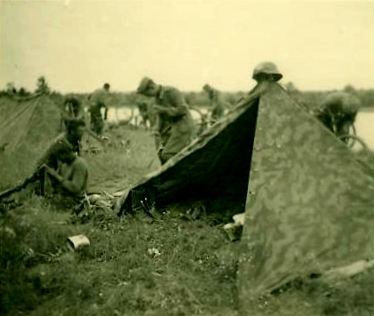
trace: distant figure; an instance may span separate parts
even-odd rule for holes
[[[203,85],[203,90],[208,94],[209,102],[211,107],[210,112],[211,112],[210,119],[210,124],[214,124],[217,121],[224,116],[225,110],[229,108],[230,104],[224,100],[223,96],[222,96],[221,92],[220,92],[212,87],[208,84]]]
[[[157,84],[150,78],[145,77],[141,81],[137,89],[137,93],[150,97],[155,97],[156,104],[152,106],[157,116],[155,127],[155,136],[156,146],[161,164],[165,163],[189,144],[195,135],[195,129],[192,117],[183,95],[179,90],[173,87],[168,87]]]
[[[61,114],[61,123],[62,131],[65,127],[66,129],[65,122],[68,120],[73,119],[77,119],[84,120],[85,118],[84,108],[79,100],[73,97],[70,97],[65,99],[62,113]]]
[[[359,99],[353,95],[346,92],[332,92],[327,95],[322,101],[319,107],[317,116],[325,126],[329,128],[333,133],[345,143],[347,143],[349,139],[348,137],[344,137],[344,135],[349,135],[350,127],[354,125],[355,120],[356,116],[361,104]]]
[[[88,173],[88,169],[84,160],[80,157],[75,155],[71,147],[68,143],[62,142],[56,148],[56,154],[61,162],[57,170],[52,168],[47,165],[43,165],[45,171],[53,180],[53,186],[54,192],[58,194],[66,200],[74,205],[79,203],[84,197],[87,189]]]
[[[110,85],[107,83],[103,84],[103,88],[95,90],[89,97],[90,107],[89,106],[90,124],[90,129],[98,135],[102,135],[104,126],[104,121],[107,119],[108,107],[106,103],[106,99],[109,94],[110,89]],[[101,110],[103,107],[105,110],[104,115],[104,119],[101,112]]]

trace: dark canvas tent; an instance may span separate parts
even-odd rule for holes
[[[122,212],[140,209],[145,198],[153,199],[158,207],[177,201],[207,199],[230,199],[236,202],[237,212],[246,212],[244,229],[242,237],[238,277],[240,301],[244,310],[250,310],[252,299],[264,293],[269,292],[298,277],[321,272],[333,267],[339,267],[362,259],[374,257],[374,180],[367,167],[356,160],[354,154],[316,119],[304,110],[276,83],[266,83],[256,88],[254,92],[221,122],[215,125],[156,172],[147,176],[129,190],[122,200]]]
[[[17,99],[7,96],[0,97],[0,145],[1,149],[0,156],[0,168],[1,188],[6,188],[13,185],[31,175],[34,170],[36,163],[53,138],[57,137],[60,117],[60,111],[57,106],[49,96],[42,95],[21,99]]]

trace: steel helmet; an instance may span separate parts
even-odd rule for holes
[[[276,65],[272,62],[263,62],[261,63],[260,63],[254,68],[252,78],[256,80],[259,78],[261,74],[272,75],[273,79],[276,81],[280,80],[283,76],[279,71]]]

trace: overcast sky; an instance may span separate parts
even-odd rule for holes
[[[34,91],[37,77],[44,75],[53,89],[62,92],[90,92],[108,81],[114,91],[134,91],[144,74],[163,84],[175,86],[185,91],[199,91],[204,83],[208,82],[222,90],[229,91],[248,90],[255,84],[250,78],[254,66],[259,62],[269,60],[274,61],[284,75],[283,83],[291,81],[301,90],[320,90],[341,89],[348,83],[357,88],[374,88],[374,2],[345,1],[305,2],[301,1],[277,2],[238,0],[184,0],[60,1],[29,1],[1,0],[0,9],[0,46],[1,58],[0,89],[4,88],[7,82],[14,82],[17,88],[22,86]]]

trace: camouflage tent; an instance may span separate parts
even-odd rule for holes
[[[60,110],[49,96],[37,96],[21,99],[17,99],[7,96],[3,96],[0,100],[0,175],[1,183],[0,188],[4,189],[14,185],[25,178],[31,175],[34,170],[37,161],[52,139],[57,136],[60,118]]]
[[[345,265],[361,259],[374,258],[374,180],[366,166],[357,161],[353,153],[315,118],[303,109],[276,83],[263,83],[220,122],[210,128],[190,145],[154,173],[147,176],[130,189],[122,199],[122,211],[133,211],[141,208],[146,199],[154,200],[156,206],[163,206],[179,200],[221,199],[228,198],[236,202],[236,212],[246,212],[245,224],[241,244],[238,278],[240,300],[243,310],[249,311],[254,298],[271,291],[296,278],[324,271],[330,268]]]

